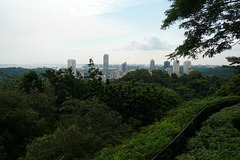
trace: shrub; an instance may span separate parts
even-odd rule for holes
[[[189,159],[194,160],[196,159],[201,160],[210,159],[214,160],[227,159],[240,159],[240,152],[239,154],[240,146],[240,132],[238,128],[236,128],[236,124],[239,124],[240,116],[240,104],[234,106],[222,109],[220,112],[216,113],[209,118],[204,124],[204,125],[198,133],[197,131],[197,136],[191,139],[187,143],[187,152],[181,155],[177,156],[177,160],[184,160]]]
[[[166,116],[160,121],[146,127],[143,127],[139,133],[133,135],[132,139],[125,140],[122,144],[114,147],[108,148],[104,148],[101,152],[97,153],[95,159],[100,160],[117,160],[134,159],[138,160],[143,159],[150,159],[166,146],[170,142],[189,122],[197,113],[207,106],[215,104],[220,102],[239,99],[240,97],[235,96],[234,97],[211,98],[200,101],[191,101],[184,104],[168,112],[167,116]]]

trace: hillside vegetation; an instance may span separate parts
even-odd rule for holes
[[[240,100],[240,97],[236,96],[237,89],[217,96],[227,96],[225,97],[212,97],[214,93],[223,93],[221,88],[230,88],[237,84],[239,80],[235,77],[227,83],[225,79],[214,77],[205,77],[199,72],[191,72],[191,74],[178,77],[174,75],[170,78],[166,72],[156,70],[150,75],[151,81],[144,81],[148,78],[146,70],[139,70],[130,73],[118,81],[108,82],[110,81],[103,82],[100,76],[100,70],[91,66],[89,72],[89,76],[84,78],[80,75],[74,76],[71,69],[63,71],[47,70],[39,74],[33,71],[27,72],[22,75],[18,78],[6,77],[9,79],[7,83],[0,83],[0,160],[25,159],[30,160],[41,159],[39,160],[52,159],[100,159],[104,160],[111,159],[123,160],[128,159],[150,159],[165,147],[191,120],[197,113],[207,106],[221,102],[229,101]],[[209,84],[215,84],[213,87]]]
[[[8,83],[0,83],[0,123],[0,159],[17,159],[21,157],[24,159],[60,159],[64,157],[67,159],[89,159],[93,158],[94,154],[105,147],[119,145],[123,139],[130,138],[132,133],[137,131],[142,127],[153,123],[154,121],[159,120],[170,110],[176,107],[183,102],[182,98],[177,95],[173,90],[162,87],[156,87],[150,84],[142,85],[137,84],[133,81],[130,81],[126,84],[122,85],[118,83],[103,83],[97,73],[97,69],[92,68],[91,73],[91,78],[85,79],[81,77],[75,77],[70,69],[65,71],[61,71],[47,70],[43,73],[39,74],[33,71],[28,72],[24,74],[18,79],[14,78],[10,79]]]
[[[232,100],[236,100],[236,99],[240,100],[240,97],[237,96],[233,97],[212,98],[200,101],[188,102],[175,109],[173,109],[167,113],[167,115],[160,121],[146,127],[142,128],[140,132],[134,135],[131,139],[125,140],[122,144],[115,147],[110,148],[106,148],[99,152],[95,159],[108,160],[113,160],[111,159],[117,160],[134,159],[138,160],[143,159],[151,159],[160,151],[187,125],[196,114],[204,108],[210,105],[225,101]]]
[[[240,122],[239,124],[240,118],[240,104],[234,106],[222,109],[220,112],[216,113],[210,117],[207,121],[203,123],[203,126],[200,131],[197,132],[196,137],[190,139],[187,143],[187,149],[185,153],[176,157],[179,160],[203,160],[210,159],[214,160],[227,159],[240,159]]]

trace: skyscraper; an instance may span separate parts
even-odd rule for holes
[[[108,54],[104,54],[103,59],[103,75],[107,75],[108,74],[109,66],[109,55]]]
[[[185,61],[184,64],[184,72],[185,74],[189,74],[189,73],[191,69],[191,61]]]
[[[127,71],[127,62],[124,62],[122,65],[122,71],[125,72]]]
[[[75,76],[76,76],[76,60],[74,59],[68,59],[68,68],[72,68],[72,70]]]
[[[179,61],[177,60],[176,59],[173,63],[173,73],[175,73],[179,78]]]
[[[150,62],[150,71],[152,71],[155,67],[155,61],[152,59]]]
[[[165,61],[164,64],[164,69],[169,68],[170,68],[170,62],[169,61]]]

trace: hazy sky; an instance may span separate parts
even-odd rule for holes
[[[62,64],[67,63],[67,59],[74,58],[78,64],[87,64],[90,57],[97,63],[102,63],[103,59],[103,54],[109,54],[111,64],[115,63],[120,64],[126,61],[129,64],[149,64],[152,57],[156,64],[162,64],[166,59],[166,55],[174,51],[175,47],[182,43],[183,39],[183,30],[179,30],[176,24],[167,30],[159,30],[165,16],[164,11],[168,9],[170,5],[169,0],[20,0],[0,0],[0,64],[27,64],[40,63]],[[209,64],[218,65],[227,64],[225,57],[230,55],[240,56],[240,48],[238,44],[232,51],[225,52],[211,59],[208,58],[192,61],[192,64]],[[184,61],[180,59],[180,65]]]

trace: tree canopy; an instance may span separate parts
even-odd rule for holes
[[[240,72],[240,57],[236,57],[234,56],[232,57],[227,57],[225,58],[229,61],[227,62],[230,62],[230,65],[228,66],[224,65],[224,67],[236,69],[235,70],[234,72],[237,74],[239,74]]]
[[[186,57],[190,58],[197,59],[199,54],[201,54],[205,57],[211,57],[224,51],[231,49],[234,45],[239,44],[240,40],[240,1],[238,0],[169,0],[174,2],[171,4],[170,9],[165,12],[166,18],[163,22],[161,29],[165,29],[171,26],[174,22],[178,21],[182,22],[180,23],[179,27],[186,30],[184,34],[186,38],[183,43],[176,48],[174,52],[168,55],[171,60],[178,57]]]

